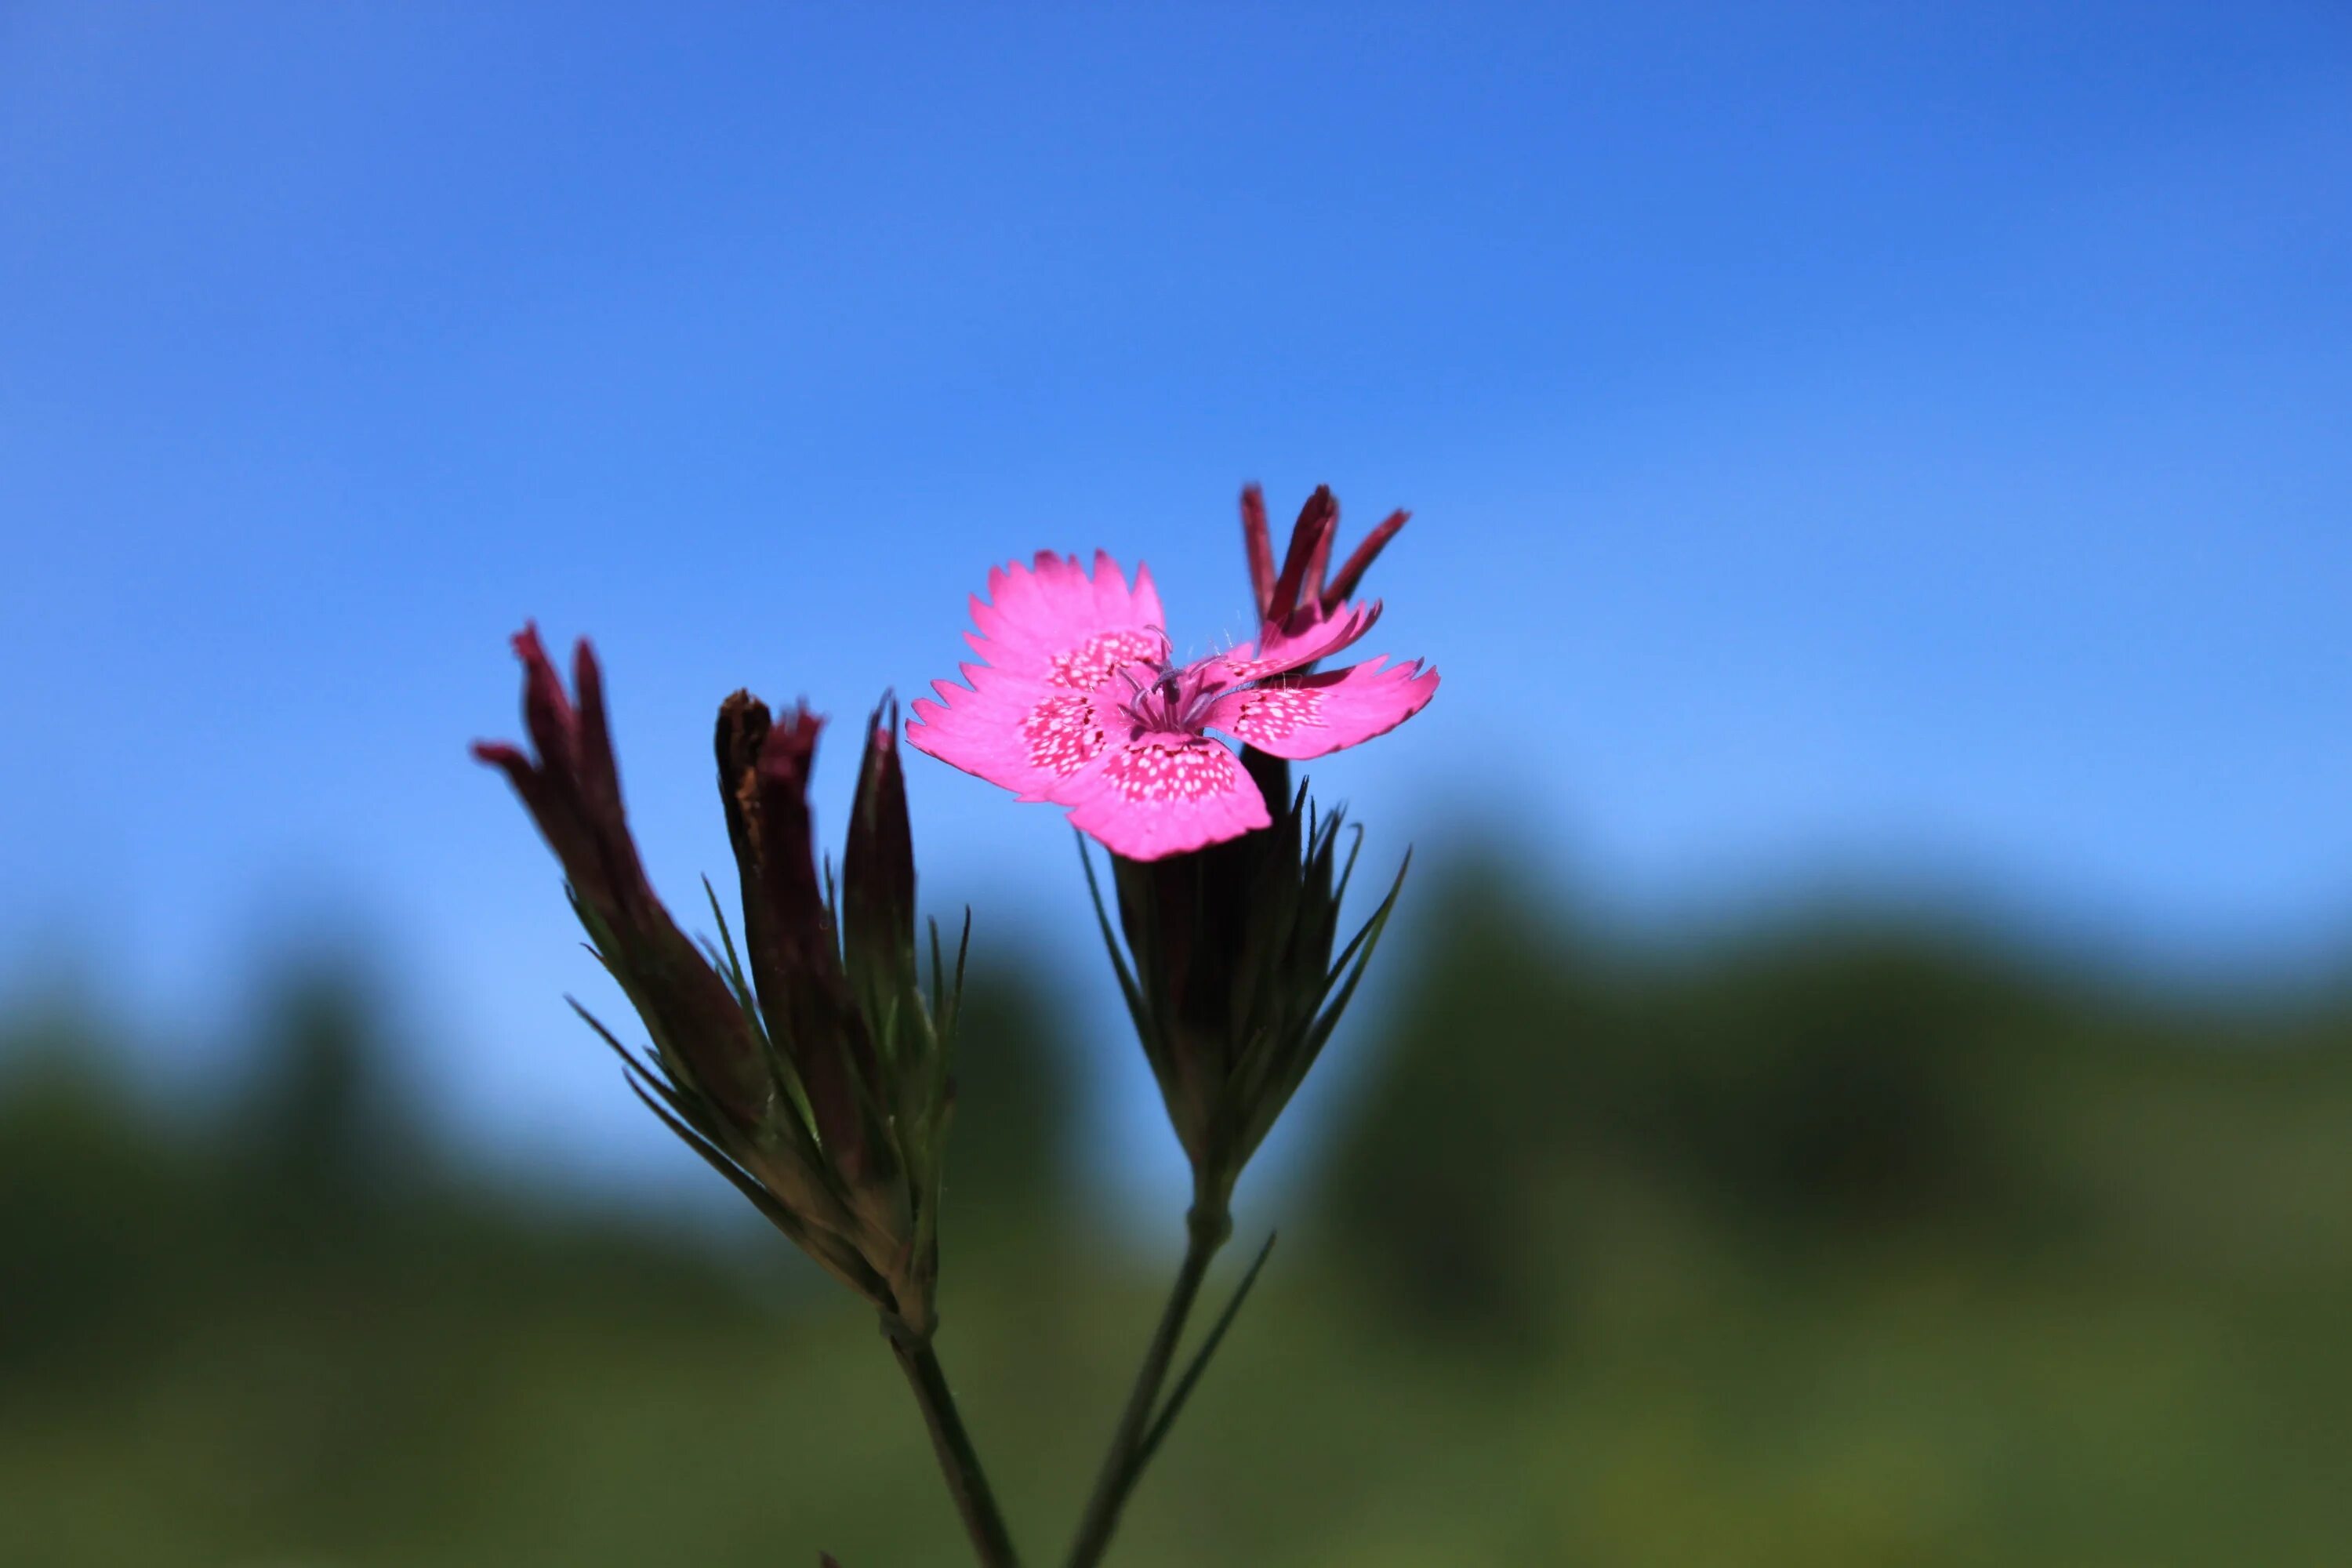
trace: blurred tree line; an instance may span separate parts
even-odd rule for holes
[[[2193,997],[2095,975],[1935,922],[1820,919],[1684,948],[1612,941],[1488,867],[1424,889],[1420,946],[1394,948],[1391,992],[1334,1046],[1363,1058],[1265,1286],[1139,1505],[1123,1560],[1150,1563],[2335,1563],[2352,1534],[2352,1000],[2343,995]],[[186,1109],[129,1088],[123,1050],[68,1012],[17,1017],[0,1039],[0,1563],[808,1563],[826,1545],[854,1568],[959,1560],[915,1421],[866,1326],[773,1238],[551,1206],[469,1177],[396,1090],[368,978],[326,967],[289,974],[267,1011],[241,1087]],[[961,1047],[942,1343],[1033,1552],[1050,1555],[1150,1317],[1157,1283],[1072,1200],[1073,1051],[1042,986],[1016,964],[976,973]]]

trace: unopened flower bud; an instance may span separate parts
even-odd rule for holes
[[[509,743],[477,743],[474,755],[506,773],[560,861],[601,956],[662,1047],[740,1127],[755,1126],[765,1112],[770,1086],[758,1037],[723,983],[672,920],[651,889],[625,820],[596,659],[586,641],[578,644],[574,658],[575,708],[531,626],[513,638],[526,672],[525,710],[537,761]]]
[[[721,706],[719,732],[722,759],[721,788],[736,847],[746,914],[746,945],[759,1006],[770,1037],[798,1077],[826,1156],[860,1190],[887,1171],[887,1151],[875,1126],[881,1090],[878,1064],[845,974],[814,858],[806,793],[822,721],[801,704],[774,721],[763,704],[740,691]]]
[[[798,704],[778,722],[764,705],[740,690],[720,706],[715,755],[741,896],[744,947],[702,950],[685,936],[652,892],[625,824],[596,663],[583,641],[576,657],[576,708],[529,628],[515,642],[526,666],[525,710],[538,760],[508,744],[478,744],[474,754],[506,773],[562,862],[595,949],[653,1035],[654,1052],[641,1060],[590,1017],[629,1069],[632,1086],[661,1119],[822,1265],[880,1309],[895,1338],[920,1343],[935,1327],[936,1220],[954,990],[937,975],[931,998],[919,985],[912,957],[913,858],[894,752],[870,740],[852,843],[854,921],[889,920],[888,945],[907,957],[853,986],[814,858],[806,791],[821,721]]]
[[[1301,792],[1268,827],[1192,853],[1143,862],[1113,856],[1120,931],[1132,970],[1120,966],[1128,1000],[1174,1127],[1194,1170],[1197,1214],[1221,1214],[1237,1178],[1313,1064],[1356,988],[1402,884],[1403,869],[1381,903],[1334,960],[1340,909],[1353,867],[1353,850],[1340,863],[1339,815],[1318,816]]]
[[[896,700],[887,697],[869,721],[845,854],[842,888],[845,952],[853,982],[861,987],[891,984],[913,973],[915,959],[915,867],[903,773],[898,745],[898,713]]]
[[[1393,511],[1364,539],[1326,584],[1325,578],[1339,523],[1339,503],[1328,486],[1318,487],[1301,510],[1279,574],[1275,567],[1263,491],[1254,483],[1242,491],[1241,508],[1245,550],[1260,622],[1281,625],[1303,610],[1316,619],[1335,615],[1354,593],[1370,564],[1407,522],[1411,514],[1402,510]]]

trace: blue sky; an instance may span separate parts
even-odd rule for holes
[[[1417,518],[1372,581],[1389,601],[1377,650],[1434,658],[1447,686],[1412,726],[1320,770],[1391,847],[1501,823],[1586,901],[1655,917],[1834,878],[1962,886],[2070,932],[2168,961],[2225,965],[2346,947],[2352,905],[2352,12],[2315,5],[1418,7],[121,6],[20,2],[0,12],[0,990],[78,960],[127,1015],[194,1039],[233,1011],[254,945],[341,923],[366,934],[404,978],[432,1073],[469,1126],[524,1146],[656,1148],[554,998],[592,986],[543,851],[464,742],[516,730],[506,635],[526,616],[604,650],[640,837],[675,898],[726,859],[706,761],[713,704],[737,684],[848,715],[950,669],[968,594],[990,563],[1047,545],[1149,560],[1186,646],[1246,634],[1233,494],[1259,478],[1280,511],[1328,479],[1359,529],[1400,504]],[[1099,1007],[1068,839],[1055,816],[922,763],[912,785],[929,887],[1060,952]],[[819,804],[836,830],[849,760],[837,741]]]

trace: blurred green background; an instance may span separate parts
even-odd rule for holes
[[[1268,1275],[1131,1511],[1115,1560],[1131,1564],[2336,1563],[2352,1539],[2352,991],[2193,987],[1991,939],[1969,921],[1854,909],[1785,914],[1679,943],[1590,930],[1482,857],[1461,856],[1409,889],[1417,915],[1334,1049],[1349,1059],[1320,1128],[1268,1192],[1245,1186],[1227,1282],[1265,1226],[1284,1229]],[[381,999],[396,977],[322,961],[276,973],[234,1084],[154,1091],[132,1068],[145,1058],[70,999],[19,998],[0,1050],[0,1557],[12,1564],[813,1564],[821,1547],[854,1568],[964,1560],[916,1416],[869,1321],[756,1221],[525,1194],[442,1147],[408,1092]],[[1134,1050],[1128,1039],[1075,1040],[1033,963],[1001,954],[975,978],[945,1239],[942,1351],[1027,1551],[1045,1562],[1063,1545],[1178,1247],[1179,1222],[1091,1199],[1075,1148],[1079,1053]]]

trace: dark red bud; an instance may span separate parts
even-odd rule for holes
[[[1294,528],[1282,572],[1265,606],[1265,619],[1285,620],[1305,602],[1318,603],[1323,575],[1338,519],[1338,504],[1328,486],[1319,486],[1307,501]]]
[[[1335,612],[1340,604],[1353,595],[1366,571],[1388,543],[1409,521],[1410,512],[1400,510],[1394,511],[1363,540],[1347,560],[1322,595],[1322,607],[1326,615]]]
[[[853,806],[844,863],[842,889],[845,942],[853,972],[871,969],[880,975],[894,973],[911,962],[915,934],[915,868],[903,773],[896,739],[898,717],[895,698],[887,694],[872,716]]]
[[[625,820],[597,663],[584,639],[574,649],[576,702],[567,694],[533,627],[527,626],[512,643],[525,668],[524,711],[538,755],[535,761],[509,743],[477,742],[472,754],[505,773],[555,853],[595,932],[600,954],[657,1037],[728,1112],[748,1127],[761,1114],[767,1097],[766,1070],[753,1033],[722,982],[672,920],[651,890]]]
[[[779,936],[795,946],[823,942],[826,924],[824,897],[814,858],[813,826],[806,794],[822,720],[799,704],[772,726],[759,750],[756,771],[761,879],[767,914]]]
[[[1263,490],[1256,483],[1245,484],[1241,495],[1241,511],[1245,547],[1255,602],[1261,619],[1270,618],[1276,574]]]
[[[511,646],[525,668],[524,710],[527,727],[545,769],[568,774],[576,772],[579,739],[577,717],[558,675],[545,653],[534,623],[530,623],[511,639]]]
[[[749,879],[757,860],[751,838],[757,758],[772,725],[769,710],[747,691],[739,689],[722,702],[717,724],[715,746],[719,788],[731,844],[740,868]],[[743,889],[747,916],[752,906],[753,881],[747,880]]]
[[[583,637],[574,645],[573,684],[577,698],[575,741],[583,793],[594,809],[618,817],[622,807],[616,760],[610,736],[600,668],[590,643]]]
[[[748,693],[738,692],[722,704],[715,742],[742,889],[747,959],[760,1007],[772,1037],[797,1071],[821,1142],[844,1174],[856,1181],[870,1161],[865,1101],[879,1093],[878,1064],[843,972],[814,858],[812,825],[806,793],[823,721],[801,705],[777,718]]]
[[[575,706],[543,649],[534,626],[528,625],[511,641],[525,668],[524,714],[538,756],[534,763],[511,744],[478,742],[472,750],[476,758],[505,773],[560,860],[575,893],[614,930],[642,933],[656,921],[658,910],[625,822],[598,670],[591,647],[583,638],[574,651],[580,702]]]

